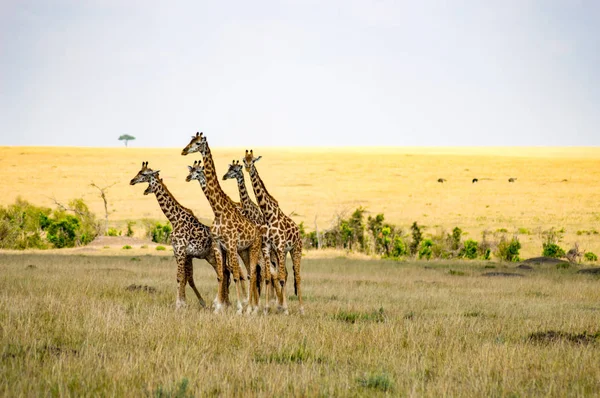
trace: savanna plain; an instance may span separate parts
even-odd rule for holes
[[[290,294],[290,315],[236,316],[232,309],[216,315],[200,306],[189,288],[187,308],[175,311],[175,262],[171,254],[143,244],[126,251],[117,246],[100,245],[71,249],[0,253],[0,396],[348,396],[596,396],[600,394],[600,293],[598,276],[577,273],[579,265],[563,268],[543,263],[526,270],[500,261],[414,260],[393,261],[344,251],[305,251],[301,267],[305,314],[299,315],[297,298]],[[565,249],[577,242],[583,250],[599,253],[600,193],[600,155],[596,148],[361,148],[329,149],[254,148],[254,154],[263,156],[257,167],[265,183],[284,211],[309,229],[327,229],[335,218],[363,205],[371,215],[383,213],[388,221],[407,229],[416,220],[428,235],[459,226],[469,238],[479,239],[483,231],[507,230],[522,242],[521,259],[541,255],[543,230],[562,229]],[[154,197],[142,195],[143,187],[127,185],[145,160],[157,170],[175,197],[208,224],[212,213],[197,183],[185,183],[186,167],[199,157],[181,157],[180,148],[146,149],[0,147],[1,206],[12,203],[18,195],[39,206],[81,197],[101,219],[105,208],[92,181],[101,186],[112,185],[107,192],[110,225],[116,228],[144,218],[164,219]],[[203,260],[194,260],[196,285],[208,302],[217,294],[214,270]],[[212,148],[217,171],[224,173],[232,159],[241,159],[245,148]],[[238,197],[235,181],[220,181],[224,189],[235,201]]]

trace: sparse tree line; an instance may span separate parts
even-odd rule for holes
[[[463,239],[463,231],[458,227],[453,228],[451,232],[440,230],[436,233],[425,233],[426,227],[419,225],[415,220],[408,230],[385,221],[384,214],[371,215],[365,216],[368,210],[360,206],[348,218],[338,214],[330,227],[323,231],[316,231],[307,232],[303,223],[299,224],[304,241],[304,248],[311,249],[336,248],[394,259],[410,258],[427,259],[473,259],[490,260],[492,257],[502,261],[516,262],[520,260],[519,254],[521,245],[517,234],[510,236],[507,230],[501,229],[494,232],[484,231],[480,240]],[[551,229],[540,233],[543,241],[542,256],[558,258],[565,258],[572,262],[581,262],[582,258],[588,261],[597,261],[597,257],[593,252],[581,252],[577,243],[567,252],[559,246],[565,231]],[[524,228],[521,232],[530,233]]]
[[[426,227],[419,225],[415,220],[408,230],[385,221],[384,214],[366,215],[368,210],[360,206],[349,216],[337,215],[329,229],[307,232],[303,222],[299,225],[305,249],[334,248],[374,255],[389,259],[415,258],[420,259],[475,259],[488,260],[494,258],[503,261],[515,262],[520,260],[519,254],[521,246],[517,233],[510,237],[507,230],[501,229],[494,232],[484,231],[480,240],[463,239],[464,232],[457,226],[450,233],[440,229],[437,233],[425,233]],[[73,199],[66,205],[56,202],[56,208],[38,207],[21,198],[17,198],[14,204],[0,208],[0,249],[45,249],[84,246],[103,233],[109,236],[133,236],[135,222],[128,220],[125,232],[111,226],[106,232],[102,221],[97,219],[82,199]],[[584,261],[596,262],[598,258],[594,252],[582,251],[576,242],[570,250],[565,250],[561,245],[565,231],[553,229],[541,231],[543,257],[564,258],[573,263]],[[144,236],[156,243],[169,244],[172,227],[170,223],[145,218],[141,223],[144,229]],[[577,231],[578,235],[599,233],[595,230],[587,231]],[[530,233],[523,229],[523,233]]]

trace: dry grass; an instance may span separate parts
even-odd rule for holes
[[[481,231],[505,229],[510,233],[527,230],[521,237],[523,257],[539,255],[541,250],[540,232],[551,227],[567,230],[563,245],[568,249],[577,240],[581,248],[600,253],[600,240],[597,235],[577,234],[577,231],[597,231],[600,220],[600,151],[596,148],[376,148],[314,149],[304,148],[254,149],[256,154],[264,157],[257,165],[269,190],[278,200],[286,213],[295,213],[294,219],[312,228],[316,217],[321,228],[327,227],[335,215],[365,205],[373,214],[383,212],[388,220],[407,228],[415,221],[427,226],[430,233],[459,226],[472,238],[479,240]],[[65,148],[1,147],[0,152],[0,175],[4,188],[0,193],[0,206],[12,203],[18,194],[36,204],[52,205],[51,195],[62,201],[82,196],[99,217],[104,211],[97,191],[88,185],[92,180],[101,186],[117,182],[108,195],[112,211],[111,220],[123,230],[125,220],[163,217],[154,198],[142,195],[143,187],[127,185],[146,159],[152,168],[158,169],[173,194],[205,221],[212,219],[212,213],[198,185],[185,182],[186,169],[198,156],[181,157],[179,148],[149,149],[123,148]],[[241,158],[245,149],[213,148],[217,170],[224,175],[230,160]],[[235,181],[223,181],[222,186],[235,200],[239,199]],[[517,183],[509,184],[508,177],[517,177]],[[436,183],[440,176],[447,179],[445,184]],[[181,148],[187,143],[186,136],[181,136]],[[479,179],[478,185],[470,182],[475,176]]]
[[[307,314],[300,317],[296,311],[297,301],[291,300],[291,316],[238,317],[230,311],[217,316],[199,308],[188,288],[188,309],[175,311],[175,265],[172,258],[163,256],[95,256],[48,254],[2,254],[0,264],[0,396],[214,396],[368,396],[388,394],[402,396],[592,396],[600,391],[599,342],[600,294],[598,277],[577,275],[573,269],[537,268],[520,278],[484,277],[484,263],[436,262],[406,263],[389,261],[339,258],[308,258],[302,262]],[[213,298],[216,288],[213,272],[204,261],[198,261],[195,268],[196,281],[204,297]],[[516,272],[496,263],[495,271]]]

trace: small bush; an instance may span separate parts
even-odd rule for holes
[[[127,221],[127,227],[126,236],[129,237],[133,237],[134,233],[134,232],[132,227],[137,223],[133,221]]]
[[[170,235],[172,231],[172,227],[168,221],[163,225],[159,221],[149,225],[146,233],[149,238],[154,242],[159,243],[170,243]]]
[[[455,251],[459,250],[463,231],[458,227],[455,227],[452,232],[451,239],[450,237],[450,242],[451,250]]]
[[[167,249],[163,246],[159,245],[160,246],[156,246],[156,250],[159,251],[164,251]]]
[[[520,261],[519,257],[519,253],[521,246],[518,237],[514,236],[510,241],[503,236],[498,244],[495,254],[499,259],[503,261],[516,262]]]
[[[546,257],[559,258],[564,257],[566,253],[565,252],[558,244],[554,243],[543,243],[543,250],[542,255]]]
[[[147,249],[148,247],[148,245],[141,245],[140,248],[143,249]]]
[[[129,245],[125,245],[121,248],[127,250],[131,249],[133,248]]]
[[[425,258],[429,260],[431,258],[432,252],[433,241],[430,239],[426,239],[421,242],[421,243],[419,251],[419,258]]]
[[[477,258],[478,254],[478,242],[469,239],[465,241],[463,247],[459,253],[459,257],[470,259],[474,259]]]
[[[117,229],[112,227],[108,229],[107,235],[112,237],[119,236],[123,233]]]
[[[411,227],[412,235],[412,241],[409,246],[411,255],[416,255],[419,250],[420,244],[421,246],[422,236],[422,232],[421,227],[419,227],[416,221],[413,223]]]
[[[393,240],[391,255],[391,257],[399,257],[407,255],[409,252],[408,248],[401,237],[402,236],[396,235]]]
[[[584,257],[585,260],[587,261],[594,262],[598,261],[598,256],[592,252],[585,252]]]
[[[529,229],[525,228],[519,228],[518,231],[519,234],[526,235],[530,235],[531,233]]]

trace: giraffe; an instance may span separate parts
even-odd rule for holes
[[[145,189],[144,196],[154,192],[161,209],[170,222],[173,228],[171,235],[173,251],[178,265],[177,278],[178,283],[176,308],[180,308],[186,305],[185,292],[186,283],[188,283],[196,295],[202,307],[206,305],[204,300],[195,285],[193,277],[193,258],[205,259],[217,271],[223,262],[223,254],[214,242],[211,236],[209,227],[201,223],[194,215],[192,211],[184,207],[175,199],[159,176],[159,170],[153,170],[148,167],[148,162],[142,162],[142,168],[130,182],[130,185],[146,182],[150,185]],[[228,302],[229,273],[223,280],[224,285],[220,292],[221,296],[214,300]]]
[[[285,265],[285,259],[288,252],[290,252],[293,264],[295,293],[298,297],[300,314],[304,313],[301,292],[301,283],[300,270],[302,251],[302,240],[300,236],[299,228],[296,223],[281,210],[276,199],[273,198],[266,189],[264,184],[255,166],[256,162],[261,159],[261,155],[257,158],[253,156],[253,151],[247,151],[243,160],[245,168],[250,175],[254,192],[259,206],[264,216],[267,227],[266,244],[263,249],[263,255],[268,254],[273,249],[275,250],[278,268],[278,272],[277,276],[281,287],[280,308],[286,315],[288,312],[285,291],[286,272]]]
[[[241,213],[256,224],[263,228],[265,227],[265,220],[261,210],[251,199],[246,188],[243,171],[243,167],[239,161],[233,160],[222,180],[232,179],[236,179],[240,196]],[[270,278],[267,282],[267,292],[265,308],[265,313],[269,313],[269,304],[268,297],[272,297],[275,298],[275,278]],[[270,258],[271,264],[277,265],[275,253],[273,249],[270,254]],[[263,276],[268,277],[272,272],[263,273]],[[261,261],[264,256],[261,252]],[[263,244],[266,242],[263,236]],[[262,268],[266,270],[266,266]],[[286,273],[286,280],[287,278],[287,271]]]
[[[243,306],[240,300],[240,289],[245,290],[245,279],[240,280],[240,270],[237,252],[239,254],[246,266],[250,275],[250,284],[247,301],[251,302],[246,311],[254,313],[258,312],[259,297],[258,284],[259,261],[261,252],[263,232],[260,227],[242,215],[240,207],[227,196],[220,186],[216,173],[212,156],[206,137],[202,133],[197,133],[182,151],[182,156],[199,151],[202,155],[204,166],[197,162],[192,166],[188,166],[190,173],[185,180],[197,179],[203,191],[211,206],[215,217],[211,227],[211,233],[215,241],[225,250],[228,268],[232,270],[234,282],[235,282],[238,314],[243,312]],[[219,271],[219,277],[222,277],[222,265]]]

